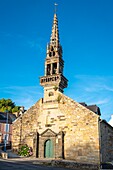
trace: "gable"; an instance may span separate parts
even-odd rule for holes
[[[50,129],[45,130],[43,133],[39,134],[43,137],[49,137],[47,136],[51,137],[55,137],[57,134]]]

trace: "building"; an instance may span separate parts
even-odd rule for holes
[[[11,144],[12,140],[12,123],[16,118],[16,116],[14,114],[10,113],[9,112],[7,116],[7,113],[1,112],[0,112],[0,144],[4,144],[6,138],[7,140],[7,144]]]
[[[73,160],[84,163],[93,163],[97,164],[101,161],[109,161],[113,160],[113,128],[106,122],[101,120],[100,115],[100,109],[96,105],[88,106],[84,103],[79,103],[68,97],[63,94],[64,88],[66,88],[68,84],[68,81],[63,74],[64,63],[62,55],[62,46],[60,46],[57,14],[55,12],[53,21],[52,32],[50,42],[47,46],[47,53],[45,61],[45,72],[44,76],[40,77],[40,84],[44,89],[44,97],[40,100],[17,119],[13,122],[13,138],[12,142],[13,150],[18,150],[22,144],[26,144],[33,148],[33,153],[35,157],[42,158],[59,158]]]

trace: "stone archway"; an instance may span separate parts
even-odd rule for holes
[[[37,150],[37,157],[42,158],[64,158],[64,133],[62,132],[56,133],[50,129],[46,129],[43,133],[39,134],[39,137],[37,141],[38,145]]]

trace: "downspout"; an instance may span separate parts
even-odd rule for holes
[[[102,118],[101,120],[99,116],[98,121],[98,125],[99,137],[99,150],[100,150],[99,154],[100,160],[100,164],[102,161],[102,153],[101,150],[102,152],[101,145],[101,132],[100,123],[102,122]]]

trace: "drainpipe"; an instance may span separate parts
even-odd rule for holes
[[[99,116],[98,122],[99,128],[99,143],[100,155],[99,153],[100,157],[100,164],[102,161],[102,155],[101,142],[101,132],[100,125],[102,121],[102,118],[101,120]]]

